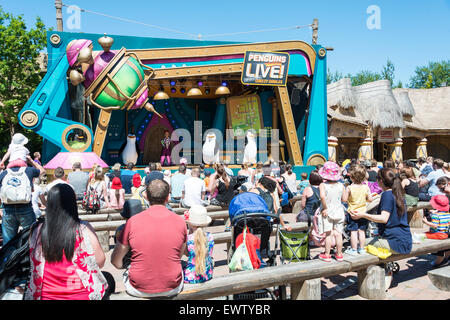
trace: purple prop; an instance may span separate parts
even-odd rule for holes
[[[97,55],[94,60],[94,64],[90,65],[89,67],[84,74],[86,80],[84,82],[85,88],[88,88],[92,83],[104,69],[113,58],[116,55],[117,51],[111,51],[107,52],[101,52],[103,53]]]
[[[70,66],[72,67],[77,61],[78,55],[80,50],[84,49],[84,48],[89,46],[93,43],[92,42],[91,40],[82,39],[78,39],[76,40],[72,40],[68,45],[66,49],[67,58]]]

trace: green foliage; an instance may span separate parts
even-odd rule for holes
[[[381,72],[381,75],[382,79],[386,79],[390,81],[392,87],[394,85],[394,81],[393,81],[395,77],[394,72],[395,74],[395,67],[391,60],[389,59],[388,59],[385,66],[383,66],[383,68]]]
[[[356,86],[375,81],[385,79],[389,80],[393,86],[393,81],[395,77],[395,66],[389,58],[386,63],[383,67],[381,73],[373,72],[368,70],[364,70],[360,71],[354,75],[348,74],[345,76],[340,72],[336,71],[332,74],[328,68],[327,77],[327,84],[335,82],[345,77],[350,78],[352,83],[352,86]]]
[[[22,132],[27,135],[30,141],[29,149],[34,148],[40,148],[41,138],[29,130],[25,130],[18,125],[18,114],[42,79],[43,75],[37,61],[39,54],[46,46],[46,31],[45,26],[41,19],[37,18],[33,28],[28,29],[22,16],[14,16],[10,13],[5,12],[0,5],[0,147],[2,153],[8,147],[11,136],[16,132]]]
[[[367,83],[375,81],[380,80],[383,78],[380,74],[366,70],[364,70],[359,72],[355,75],[351,77],[352,86],[358,86]]]
[[[330,70],[328,67],[327,76],[327,84],[328,84],[339,81],[341,79],[344,77],[342,73],[338,71],[336,71],[333,73],[332,74]]]
[[[415,69],[415,73],[410,79],[410,87],[415,88],[432,88],[441,87],[444,82],[448,87],[450,80],[450,60],[445,61],[437,62],[431,62],[426,66],[419,66]]]

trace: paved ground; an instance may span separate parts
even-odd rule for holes
[[[434,255],[426,255],[398,261],[401,270],[395,275],[386,297],[387,300],[450,300],[450,292],[441,291],[432,285],[427,276],[427,272],[431,269],[430,262],[434,260]],[[324,300],[366,300],[358,295],[356,280],[356,273],[354,272],[328,278],[322,278],[322,295]],[[214,247],[214,257],[215,263],[214,276],[228,274],[226,244],[219,244]],[[103,270],[112,273],[116,281],[116,291],[124,291],[123,283],[121,278],[122,270],[118,270],[113,267],[110,262],[110,258],[112,250],[107,253],[107,261]],[[223,232],[224,228],[223,221],[214,221],[214,225],[206,229],[211,232]],[[291,214],[284,214],[283,216],[286,221],[295,222],[295,215]],[[313,248],[310,252],[314,258],[321,252],[321,248]],[[273,248],[274,242],[273,236],[271,240]],[[411,230],[418,232],[419,230]],[[347,287],[342,289],[340,287]]]

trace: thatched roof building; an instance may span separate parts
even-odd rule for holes
[[[446,87],[430,89],[406,89],[402,88],[392,89],[389,80],[381,80],[358,86],[351,86],[351,80],[347,78],[328,85],[327,92],[329,128],[329,136],[335,136],[345,144],[358,144],[366,135],[365,128],[371,128],[374,140],[379,143],[377,133],[381,129],[393,129],[393,138],[402,138],[404,152],[410,158],[414,158],[417,141],[427,137],[431,155],[439,156],[450,161],[450,87]]]
[[[388,128],[403,128],[405,125],[400,107],[392,92],[391,86],[389,80],[379,80],[354,87],[356,98],[356,107],[362,116],[364,120],[371,124],[374,128],[378,127],[383,129]]]

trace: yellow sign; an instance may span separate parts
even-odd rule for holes
[[[257,134],[263,127],[263,120],[260,99],[258,95],[249,95],[245,96],[230,97],[227,100],[228,128],[234,129],[235,136],[245,136],[246,132],[250,129],[254,129]]]

